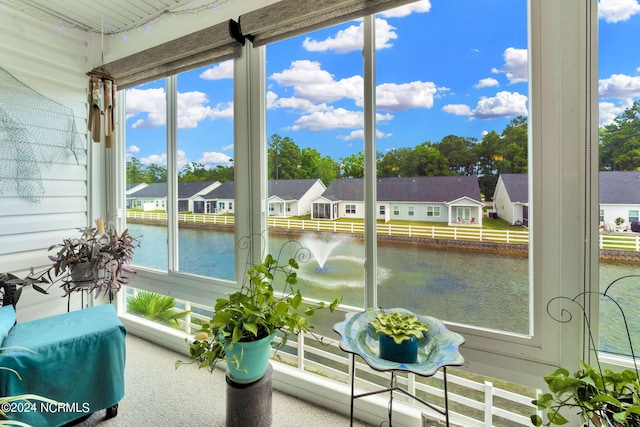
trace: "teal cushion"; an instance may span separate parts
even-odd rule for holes
[[[3,342],[14,325],[16,321],[16,314],[13,306],[9,305],[9,306],[0,307],[0,348]]]

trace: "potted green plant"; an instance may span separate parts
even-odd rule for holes
[[[133,258],[134,249],[140,245],[138,239],[130,235],[126,229],[121,234],[112,226],[103,227],[100,220],[97,228],[90,228],[78,229],[81,236],[65,238],[61,243],[50,246],[49,250],[57,249],[56,254],[48,257],[54,263],[47,272],[52,281],[61,280],[65,296],[80,289],[87,289],[95,292],[95,296],[107,295],[112,302],[113,297],[127,281],[127,275],[136,272],[128,266]]]
[[[379,339],[380,351],[380,357],[384,359],[402,363],[415,363],[417,359],[418,345],[418,340],[422,338],[425,333],[429,331],[429,326],[419,320],[414,314],[408,313],[402,313],[396,310],[382,311],[382,309],[370,323]]]
[[[253,265],[248,269],[246,277],[240,289],[215,302],[214,313],[209,321],[205,323],[190,345],[190,360],[198,362],[200,368],[208,368],[211,372],[219,361],[225,360],[227,364],[227,375],[236,383],[251,383],[261,378],[267,370],[271,347],[277,332],[282,336],[280,342],[275,346],[276,350],[283,347],[291,334],[297,334],[314,330],[308,319],[318,309],[329,308],[332,312],[338,305],[341,299],[335,299],[329,306],[322,302],[315,304],[306,304],[297,285],[297,275],[298,263],[294,257],[282,264],[269,253],[261,264]],[[284,287],[281,293],[275,290],[276,281]],[[184,362],[178,360],[176,367]]]
[[[573,373],[564,368],[560,368],[544,378],[551,392],[543,394],[532,403],[540,410],[546,412],[546,420],[536,413],[530,417],[534,426],[564,425],[570,421],[560,411],[567,410],[579,415],[580,422],[586,425],[591,423],[596,426],[640,426],[640,404],[638,375],[635,370],[626,369],[619,372],[608,370],[601,371],[581,361],[579,370]]]

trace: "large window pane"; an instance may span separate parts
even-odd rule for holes
[[[233,63],[229,61],[177,75],[177,93],[167,94],[176,99],[177,111],[170,111],[169,115],[176,118],[177,140],[167,144],[167,118],[164,80],[127,90],[127,161],[127,185],[131,187],[127,195],[128,220],[131,231],[143,237],[142,247],[136,253],[135,264],[146,267],[167,270],[167,214],[176,208],[178,221],[178,260],[176,269],[183,272],[230,280],[234,279],[234,250],[233,235],[234,227],[233,154]],[[176,200],[170,199],[167,184],[167,161],[169,157],[175,158],[177,175],[171,178],[177,182]],[[175,153],[167,153],[167,147],[177,146]]]
[[[600,126],[599,179],[599,209],[600,213],[599,234],[601,244],[600,257],[600,291],[604,292],[609,284],[618,279],[623,278],[614,284],[600,302],[599,347],[601,351],[625,355],[632,355],[621,313],[610,297],[620,304],[626,315],[636,355],[640,344],[640,321],[636,315],[640,301],[636,295],[640,281],[639,277],[622,277],[640,274],[640,227],[638,221],[640,205],[640,97],[637,59],[640,49],[636,44],[629,44],[627,40],[640,30],[640,16],[635,6],[611,8],[599,3],[599,122]]]
[[[178,269],[183,272],[230,280],[234,280],[234,227],[235,201],[233,177],[233,61],[221,63],[177,75],[177,145],[178,169],[177,173],[178,189],[177,199],[178,219]]]
[[[434,1],[417,3],[380,14],[376,17],[377,69],[376,97],[378,118],[377,149],[379,154],[376,209],[378,224],[378,303],[385,307],[402,307],[453,322],[517,333],[529,334],[529,288],[527,246],[528,237],[527,160],[527,2],[522,0],[496,3]]]
[[[132,235],[141,236],[141,246],[135,252],[133,261],[134,265],[166,271],[168,267],[167,234],[166,224],[168,201],[167,195],[166,118],[166,102],[165,79],[137,86],[126,90],[126,186],[127,225]]]
[[[354,21],[269,45],[267,49],[267,94],[268,174],[268,209],[271,227],[271,250],[275,251],[282,240],[282,231],[286,231],[304,247],[310,251],[310,261],[302,265],[299,274],[299,282],[305,296],[330,300],[341,294],[345,304],[363,307],[364,301],[363,189],[362,182],[364,168],[362,152],[363,105],[362,21]]]

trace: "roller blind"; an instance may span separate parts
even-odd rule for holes
[[[118,89],[122,89],[213,63],[231,59],[239,56],[241,51],[241,44],[229,35],[229,20],[215,25],[106,64],[102,67],[117,81]]]
[[[416,0],[283,0],[278,3],[241,15],[239,22],[243,35],[251,40],[256,47],[280,40],[309,32],[325,27],[415,2]]]

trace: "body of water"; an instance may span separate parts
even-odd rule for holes
[[[387,308],[400,307],[453,322],[524,334],[529,333],[529,304],[528,261],[527,257],[490,253],[436,249],[412,245],[380,243],[378,247],[378,304]],[[345,304],[364,306],[364,246],[362,241],[343,235],[309,233],[295,238],[299,245],[310,250],[310,262],[302,263],[298,272],[299,285],[305,296],[329,300],[341,295]],[[199,229],[181,228],[179,234],[179,249],[180,271],[205,276],[234,280],[234,233]],[[135,253],[134,264],[163,270],[167,270],[166,231],[164,227],[135,224],[128,224],[131,235],[142,235],[141,246]],[[612,352],[630,353],[624,326],[614,304],[607,302],[601,308],[601,349]],[[635,320],[640,298],[637,291],[640,278],[622,280],[611,294],[623,303],[631,329],[636,336],[640,335],[640,322]],[[640,273],[640,265],[626,263],[602,262],[600,269],[602,288],[619,276]],[[275,255],[286,240],[279,234],[270,237],[270,252]],[[289,257],[298,246],[292,245],[285,250],[284,257]]]

